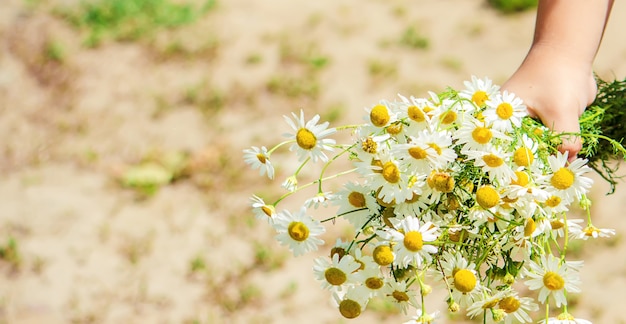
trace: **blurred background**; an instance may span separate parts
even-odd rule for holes
[[[334,125],[360,123],[365,108],[382,99],[395,99],[397,94],[422,96],[451,87],[458,88],[473,75],[490,78],[500,85],[521,64],[532,39],[536,3],[530,0],[344,0],[340,1],[248,0],[0,0],[0,311],[0,323],[347,323],[330,302],[330,294],[319,287],[312,274],[314,254],[296,258],[274,240],[272,228],[254,218],[249,208],[249,197],[254,193],[271,200],[280,195],[279,183],[293,172],[288,162],[277,169],[277,182],[268,181],[243,165],[242,149],[277,143],[288,129],[281,116],[303,108],[307,119],[317,113]],[[621,306],[626,285],[626,245],[623,240],[626,189],[619,186],[616,194],[605,197],[608,187],[598,176],[593,190],[595,226],[618,229],[616,237],[573,246],[573,255],[584,259],[583,293],[572,298],[574,314],[598,323],[626,323]],[[617,0],[594,69],[605,80],[626,78],[626,4]],[[400,323],[407,319],[389,304],[372,302],[355,323]],[[340,226],[324,237],[328,245],[347,231]],[[429,302],[432,309],[446,309],[443,300],[434,296]],[[462,318],[443,316],[438,323],[465,323]]]

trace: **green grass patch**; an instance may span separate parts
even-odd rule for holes
[[[506,14],[519,12],[526,11],[531,9],[536,8],[537,4],[538,4],[538,0],[488,0],[488,3],[494,8],[501,12]]]
[[[216,0],[207,0],[200,7],[189,3],[176,3],[170,0],[95,0],[91,1],[84,1],[74,10],[63,9],[57,10],[60,15],[78,28],[87,30],[88,34],[85,44],[91,47],[98,46],[104,39],[108,38],[118,41],[133,41],[151,35],[157,30],[178,27],[192,23],[216,5]]]

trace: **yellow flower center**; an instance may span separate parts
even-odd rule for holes
[[[442,153],[442,149],[437,144],[433,143],[428,143],[427,145],[432,148],[436,151],[438,155],[441,155]]]
[[[443,125],[448,125],[452,123],[457,119],[457,115],[455,111],[449,110],[440,115],[440,120]]]
[[[502,299],[498,304],[500,309],[504,310],[507,313],[512,313],[518,310],[521,305],[520,301],[517,298],[510,296]]]
[[[484,91],[480,90],[473,93],[471,100],[479,107],[482,107],[489,98],[488,94]]]
[[[291,238],[296,241],[300,242],[304,241],[308,238],[309,234],[309,230],[308,228],[304,223],[300,222],[291,222],[288,227],[288,233]]]
[[[534,156],[532,152],[529,148],[525,147],[521,147],[515,150],[513,157],[513,160],[517,165],[526,167],[532,164],[534,160]]]
[[[565,282],[563,278],[558,274],[554,272],[550,271],[543,276],[543,280],[544,286],[550,290],[558,290],[563,289]]]
[[[409,106],[408,109],[407,113],[410,119],[417,122],[423,122],[427,119],[424,113],[421,109],[416,106]]]
[[[488,128],[484,127],[476,127],[472,132],[472,137],[477,143],[482,144],[486,144],[492,139],[493,135],[492,131]]]
[[[259,161],[263,164],[266,164],[266,156],[264,154],[260,153],[259,152],[256,156]]]
[[[370,137],[369,137],[364,140],[363,141],[361,146],[362,146],[363,151],[371,154],[375,154],[377,151],[377,143]]]
[[[485,163],[488,166],[493,168],[501,166],[503,163],[504,165],[504,160],[496,155],[492,154],[487,154],[482,157],[482,159]]]
[[[385,180],[390,183],[397,183],[400,179],[400,172],[396,164],[390,161],[391,162],[386,162],[383,166],[382,175]]]
[[[512,179],[511,184],[520,186],[524,187],[524,186],[528,185],[530,179],[527,173],[522,171],[515,171],[515,175],[517,176],[517,180],[513,180]]]
[[[362,193],[353,191],[348,196],[348,200],[350,204],[354,207],[358,208],[362,208],[366,206],[366,202],[365,197]]]
[[[560,190],[565,190],[573,185],[575,176],[573,172],[567,168],[562,167],[554,173],[550,180],[551,184],[556,188]]]
[[[562,321],[566,321],[564,320],[571,321],[575,321],[575,319],[571,314],[567,313],[562,313],[557,316],[557,320]]]
[[[394,259],[394,255],[393,254],[390,246],[386,245],[378,245],[374,250],[372,254],[372,256],[374,260],[377,264],[382,266],[386,266],[392,263]]]
[[[309,130],[305,128],[300,128],[302,129],[299,129],[296,135],[296,141],[297,143],[302,149],[309,150],[313,149],[316,146],[317,140],[316,136]]]
[[[408,149],[409,154],[414,158],[420,160],[425,159],[427,156],[427,151],[419,147],[412,147]]]
[[[387,133],[391,134],[392,135],[398,135],[403,129],[403,124],[398,122],[391,125],[386,128]]]
[[[532,218],[528,218],[525,225],[524,230],[524,236],[528,237],[529,236],[536,230],[536,223]]]
[[[467,269],[459,269],[454,275],[454,285],[456,289],[463,293],[467,293],[472,291],[475,287],[477,283],[477,279],[473,272]]]
[[[374,290],[382,288],[384,284],[384,282],[381,278],[375,277],[370,277],[365,280],[365,285],[370,289]]]
[[[403,242],[406,249],[412,252],[416,252],[421,250],[423,246],[423,239],[422,234],[418,231],[410,231],[404,235],[404,238]]]
[[[504,103],[499,104],[496,109],[496,115],[502,119],[507,120],[513,116],[513,107],[508,103],[504,102]]]
[[[553,208],[557,206],[561,203],[561,198],[557,196],[552,196],[548,198],[545,203],[546,205]]]
[[[494,307],[498,304],[499,300],[497,299],[493,299],[495,300],[492,300],[483,304],[482,309],[490,309]]]
[[[493,187],[489,186],[483,186],[476,191],[476,201],[482,208],[487,209],[491,208],[497,205],[500,199],[500,197],[497,191]]]
[[[448,193],[453,191],[455,185],[455,181],[453,177],[447,173],[443,172],[433,172],[427,179],[428,186],[434,189],[444,193]]]
[[[382,127],[386,125],[390,120],[390,116],[387,107],[379,104],[379,105],[374,106],[370,113],[370,120],[374,126],[378,127]]]
[[[339,310],[342,316],[346,318],[351,319],[355,318],[359,316],[361,312],[361,305],[357,302],[353,300],[349,299],[345,299],[340,302],[339,306]]]
[[[261,209],[268,217],[272,217],[273,213],[274,215],[274,210],[273,206],[269,206],[265,205],[261,207]]]
[[[398,302],[408,302],[410,298],[409,297],[407,293],[402,291],[394,290],[392,294],[392,297]]]
[[[332,285],[338,286],[346,282],[347,278],[346,274],[341,270],[337,268],[333,267],[331,267],[326,270],[324,274],[327,281],[329,283]]]
[[[554,220],[550,222],[550,223],[552,230],[557,230],[565,226],[565,223],[561,220]]]

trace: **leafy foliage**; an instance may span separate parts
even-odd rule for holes
[[[605,81],[597,78],[598,94],[595,100],[587,109],[580,119],[583,147],[580,153],[589,160],[589,166],[593,168],[606,180],[611,184],[611,194],[616,184],[617,174],[617,166],[611,165],[610,161],[626,159],[626,149],[622,144],[626,134],[626,89],[626,80]]]

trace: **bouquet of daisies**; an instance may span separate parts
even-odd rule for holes
[[[354,236],[347,240],[337,239],[326,256],[315,260],[312,271],[324,289],[329,289],[341,315],[347,318],[358,318],[373,297],[388,300],[406,313],[417,313],[409,323],[431,323],[436,314],[427,312],[425,298],[437,283],[446,293],[445,301],[450,312],[464,311],[469,317],[508,323],[529,323],[541,303],[548,313],[551,304],[560,309],[558,320],[574,319],[567,310],[567,295],[580,291],[579,271],[584,262],[568,259],[566,253],[569,240],[611,236],[615,231],[594,226],[589,215],[590,200],[585,195],[592,185],[586,158],[578,158],[568,163],[568,155],[557,150],[561,137],[529,117],[521,98],[500,89],[489,80],[472,77],[461,91],[450,89],[425,98],[405,97],[392,101],[383,100],[367,108],[363,124],[332,128],[317,115],[307,121],[302,111],[284,119],[292,131],[287,140],[271,148],[253,147],[244,151],[246,162],[273,180],[275,172],[271,154],[287,144],[301,166],[281,184],[287,192],[271,204],[256,195],[252,197],[253,211],[275,229],[277,240],[298,256],[318,249],[324,242],[320,237],[335,220],[342,219],[354,227]],[[280,210],[278,204],[286,198],[306,188],[317,188],[297,211]],[[322,164],[318,180],[302,185],[298,183],[299,174],[308,164]],[[326,182],[348,173],[357,174],[356,180],[348,181],[336,192],[324,191]],[[310,216],[309,209],[333,204],[337,212],[324,220]],[[328,166],[344,156],[352,165],[346,170],[327,176]],[[587,214],[587,219],[568,219],[567,212],[574,204]],[[348,143],[338,143],[330,137],[339,131],[349,131],[353,135]],[[578,135],[591,142],[603,137],[598,131]],[[624,151],[619,142],[604,137],[618,150]],[[520,287],[538,292],[524,297]]]

